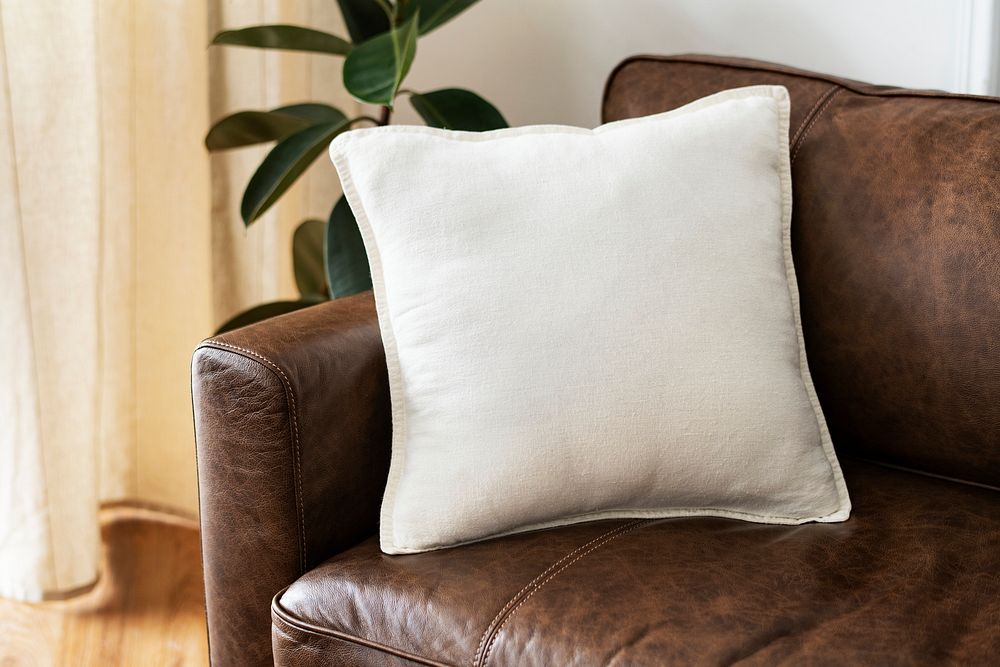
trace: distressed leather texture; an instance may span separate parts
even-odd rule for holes
[[[389,461],[391,426],[384,355],[371,293],[328,303],[246,327],[204,342],[194,354],[192,374],[210,651],[213,666],[271,664],[269,601],[273,594],[331,555],[374,533]]]
[[[808,664],[986,664],[1000,652],[1000,578],[995,571],[1000,544],[1000,510],[993,491],[852,461],[844,469],[857,506],[851,520],[843,524],[779,527],[708,518],[602,522],[511,537],[455,549],[402,557],[384,556],[370,539],[304,575],[277,599],[274,607],[276,660],[281,665],[298,665],[304,640],[317,654],[350,642],[350,636],[391,647],[426,664],[473,665],[623,665]]]
[[[618,66],[605,91],[603,114],[605,122],[659,112],[727,88],[757,84],[779,84],[788,87],[792,104],[793,252],[801,300],[802,323],[811,374],[838,452],[1000,487],[1000,277],[1000,103],[998,99],[875,86],[753,61],[699,56],[633,58]]]
[[[370,293],[309,308],[208,340],[194,353],[193,385],[210,644],[213,665],[515,665],[828,664],[903,665],[992,664],[1000,651],[1000,258],[1000,100],[870,85],[753,61],[701,56],[639,57],[626,60],[608,79],[603,112],[606,121],[660,112],[727,88],[758,84],[784,84],[792,99],[793,243],[809,366],[854,500],[854,514],[845,524],[781,527],[717,519],[599,522],[514,536],[432,553],[386,557],[377,548],[377,515],[388,467],[390,418],[384,356]]]

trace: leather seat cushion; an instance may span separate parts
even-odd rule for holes
[[[598,522],[524,534],[442,551],[402,556],[384,556],[373,538],[311,570],[275,599],[272,612],[276,664],[624,665],[825,663],[830,664],[988,664],[1000,653],[1000,492],[849,460],[843,465],[856,510],[847,523],[786,527],[717,519],[682,519]]]

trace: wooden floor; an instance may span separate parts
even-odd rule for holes
[[[163,521],[158,515],[136,510],[106,510],[102,530],[105,548],[105,565],[100,582],[89,592],[71,600],[38,604],[17,603],[0,599],[0,667],[64,665],[83,666],[199,666],[208,664],[202,577],[197,530],[187,522]]]

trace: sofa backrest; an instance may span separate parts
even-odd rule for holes
[[[724,89],[757,84],[780,84],[788,88],[792,103],[790,144],[793,178],[793,252],[801,296],[802,319],[810,371],[839,453],[1000,488],[1000,99],[876,86],[755,61],[688,55],[672,57],[636,57],[625,61],[611,74],[604,95],[603,118],[609,121],[661,112]]]

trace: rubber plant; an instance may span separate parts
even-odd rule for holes
[[[343,57],[342,86],[359,102],[378,106],[378,114],[351,117],[335,107],[315,102],[298,103],[269,110],[244,110],[224,117],[212,126],[204,141],[209,151],[221,151],[275,141],[244,190],[240,210],[242,220],[248,227],[260,218],[325,150],[333,138],[351,128],[367,124],[389,125],[399,97],[405,97],[428,126],[458,130],[483,131],[507,127],[502,114],[490,103],[472,91],[453,87],[417,93],[401,88],[416,54],[418,38],[436,29],[478,2],[474,0],[338,0],[350,40],[311,28],[289,25],[261,25],[222,31],[215,36],[211,44],[311,52],[330,57]],[[221,332],[328,300],[371,289],[371,278],[362,240],[349,205],[342,195],[333,205],[328,220],[306,219],[295,229],[292,244],[293,264],[299,299],[262,304],[239,314],[222,325]]]

